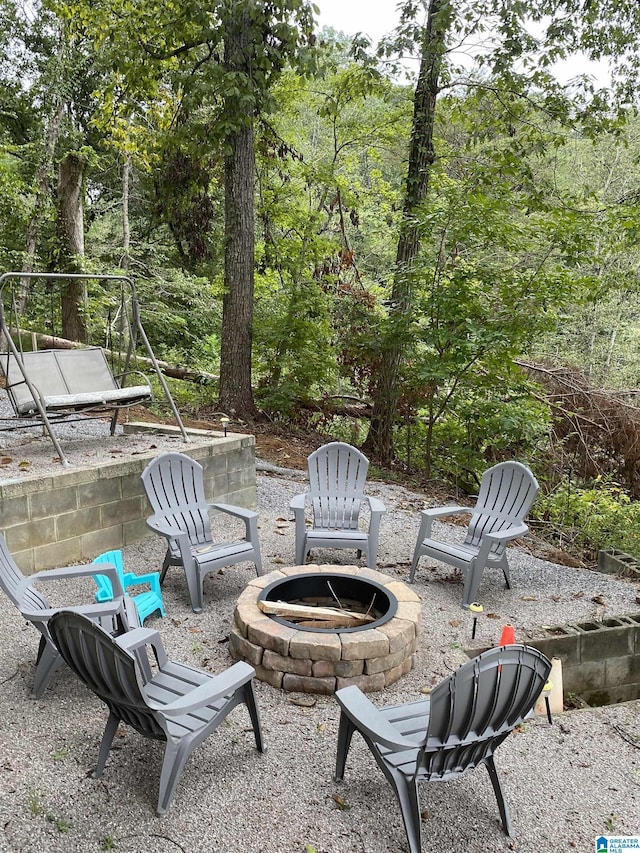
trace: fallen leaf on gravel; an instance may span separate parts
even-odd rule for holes
[[[193,633],[202,633],[202,629],[201,629],[197,627],[188,627],[188,632]]]
[[[25,470],[31,467],[31,462],[25,460],[20,462],[18,467],[21,469]]]
[[[561,596],[556,594],[554,595],[552,595],[551,598],[553,601],[558,602],[561,600]]]
[[[496,619],[500,618],[498,614],[491,612],[492,613],[487,613],[486,616],[489,619]]]
[[[521,601],[536,601],[538,600],[536,596],[532,596],[525,595],[521,596]]]
[[[420,688],[420,693],[425,694],[430,694],[432,691],[432,687],[428,686],[423,686],[425,687]]]
[[[460,619],[453,619],[448,623],[453,627],[458,627],[461,623]]]
[[[606,602],[602,595],[596,595],[590,600],[595,603],[604,606],[606,606]]]
[[[574,599],[579,599],[585,596],[583,591],[579,591],[574,593],[572,595],[573,600]]]
[[[351,808],[350,804],[348,804],[344,798],[338,795],[334,794],[332,798],[336,803],[341,810],[347,810]]]
[[[426,810],[425,810],[421,812],[420,816],[422,821],[426,822],[430,819],[430,815],[428,811]]]
[[[289,698],[289,702],[300,707],[311,708],[315,706],[317,702],[316,698],[307,694],[302,696]]]
[[[278,528],[276,528],[275,533],[281,535],[286,535],[286,531],[282,529]]]
[[[11,457],[4,457],[0,460],[0,464],[5,465],[9,464],[13,461]]]
[[[279,557],[274,557],[271,561],[275,564],[285,564],[285,560],[283,558]]]

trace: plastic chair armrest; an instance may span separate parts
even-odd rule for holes
[[[382,514],[386,513],[386,507],[383,501],[377,498],[373,497],[367,497],[366,500],[368,501],[372,515],[374,513]]]
[[[246,520],[257,518],[258,513],[256,511],[234,505],[230,505],[221,503],[214,503],[209,504],[209,508]]]
[[[223,672],[210,678],[210,680],[200,685],[183,696],[166,705],[162,705],[149,701],[148,706],[152,709],[157,711],[163,715],[170,716],[181,715],[185,713],[210,704],[233,693],[253,678],[255,674],[254,668],[243,662],[238,662]]]
[[[382,716],[378,710],[358,687],[352,685],[336,691],[335,696],[343,711],[347,715],[358,730],[365,733],[375,742],[392,750],[417,749],[423,746],[424,737],[414,738],[404,736],[390,723]],[[428,719],[425,719],[424,731],[426,732]]]
[[[524,535],[528,532],[529,528],[526,523],[523,522],[503,531],[488,533],[485,534],[485,538],[493,542],[506,542]]]
[[[100,564],[99,571],[96,571],[96,564],[80,565],[63,567],[41,571],[25,577],[20,583],[16,596],[21,600],[25,590],[38,582],[71,579],[83,577],[92,577],[98,573],[106,576],[111,583],[114,599],[122,599],[124,591],[115,566],[109,563]]]
[[[421,511],[422,515],[433,519],[439,517],[449,515],[469,513],[470,515],[473,511],[473,508],[465,506],[447,506],[445,507],[439,507],[426,509]]]
[[[115,638],[115,642],[124,650],[133,653],[137,653],[149,646],[153,647],[154,654],[159,667],[161,668],[167,663],[168,659],[159,632],[155,630],[142,627],[138,627],[120,636]]]

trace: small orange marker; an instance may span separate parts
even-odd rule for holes
[[[503,627],[500,639],[499,645],[502,646],[510,645],[515,643],[515,630],[513,625],[508,624]]]

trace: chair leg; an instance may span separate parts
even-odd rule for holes
[[[474,559],[468,566],[465,572],[463,588],[462,607],[468,609],[470,604],[474,602],[483,577],[484,566],[479,564],[478,560]]]
[[[57,650],[49,640],[44,636],[41,637],[37,658],[36,667],[31,697],[36,699],[40,697],[46,688],[51,678],[59,667],[62,660]]]
[[[394,788],[400,807],[409,845],[410,853],[421,853],[421,822],[417,783],[414,778],[408,778],[398,772],[385,774]]]
[[[164,815],[170,807],[181,774],[187,759],[191,751],[191,745],[186,737],[178,741],[167,739],[160,781],[157,814]]]
[[[504,830],[509,837],[513,837],[513,829],[507,804],[504,797],[495,765],[493,754],[484,760],[490,777],[497,802]]]
[[[170,550],[171,549],[167,548],[162,567],[159,581],[161,586],[163,584],[169,567],[171,563],[171,557]]]
[[[198,613],[202,612],[203,608],[203,579],[200,575],[198,568],[195,564],[187,569],[185,566],[185,574],[190,602],[193,612]]]
[[[335,781],[343,781],[346,761],[355,727],[349,717],[341,710],[337,745],[336,766],[334,776]]]
[[[506,551],[503,556],[502,563],[502,568],[505,579],[506,587],[508,589],[512,589],[511,585],[509,568],[508,563],[506,557]]]
[[[244,687],[244,700],[250,716],[253,728],[257,748],[260,753],[264,752],[264,745],[258,708],[256,703],[254,687],[251,680]]]
[[[415,574],[420,556],[420,552],[419,547],[420,543],[418,543],[415,550],[410,570],[409,577],[409,582],[414,583]]]
[[[112,711],[108,719],[100,746],[97,765],[92,774],[92,778],[98,778],[102,776],[108,755],[119,724],[120,720]]]
[[[295,565],[305,565],[308,550],[306,546],[306,535],[304,532],[300,533],[299,530],[296,530],[295,549]]]

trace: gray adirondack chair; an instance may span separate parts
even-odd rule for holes
[[[60,608],[51,608],[46,597],[37,587],[37,583],[92,577],[95,572],[95,566],[80,565],[42,571],[25,577],[13,559],[4,537],[0,534],[0,586],[18,609],[25,620],[31,623],[41,634],[32,693],[32,698],[39,698],[62,661],[49,632],[49,621]],[[115,565],[105,564],[100,568],[112,583],[114,596],[111,602],[82,605],[72,608],[92,618],[101,620],[109,630],[120,633],[139,625],[137,613],[131,601],[126,602]]]
[[[359,559],[364,553],[369,568],[376,569],[380,523],[386,509],[382,500],[364,495],[369,459],[348,443],[332,442],[321,447],[308,457],[309,491],[294,497],[289,503],[295,519],[295,559],[297,565],[303,565],[312,548],[353,549],[357,551]],[[368,504],[370,513],[368,530],[359,530],[360,512],[363,504]],[[308,502],[311,506],[312,527],[306,528],[306,509]]]
[[[519,644],[491,649],[468,662],[434,688],[428,697],[411,703],[379,709],[354,685],[337,691],[335,695],[341,708],[335,778],[342,782],[352,736],[357,731],[362,735],[378,765],[390,783],[399,802],[411,853],[421,853],[421,819],[418,789],[418,782],[446,781],[483,764],[488,769],[505,833],[512,837],[513,828],[496,769],[493,752],[531,712],[547,680],[551,667],[550,661],[536,649]]]
[[[169,809],[183,768],[191,752],[209,736],[238,704],[245,703],[251,719],[257,750],[263,751],[261,726],[252,683],[255,670],[244,662],[238,662],[217,676],[167,659],[159,633],[142,627],[115,638],[81,615],[70,611],[61,611],[50,620],[50,631],[63,658],[90,690],[108,706],[109,713],[93,778],[102,776],[112,742],[120,723],[128,724],[145,737],[166,742],[160,780],[157,813],[162,815]],[[149,657],[148,646],[153,650],[153,658]]]
[[[538,492],[538,484],[532,472],[523,464],[511,461],[497,464],[484,472],[475,507],[451,506],[424,510],[411,566],[409,579],[413,583],[419,558],[424,555],[456,567],[464,572],[464,582],[462,606],[468,608],[475,599],[485,567],[499,567],[503,572],[507,588],[511,587],[506,545],[510,541],[527,533],[528,527],[524,520]],[[464,513],[472,514],[464,542],[459,544],[445,542],[432,538],[432,521],[441,516]]]
[[[263,573],[257,525],[257,512],[229,504],[208,502],[205,497],[202,465],[186,455],[171,452],[161,454],[151,461],[141,475],[144,489],[155,514],[146,520],[149,527],[168,541],[160,578],[162,585],[170,565],[183,565],[191,606],[195,613],[203,610],[203,582],[206,575],[223,567],[245,561],[253,562],[258,576]],[[241,519],[245,525],[245,538],[239,541],[217,543],[213,538],[210,516],[212,510]]]

